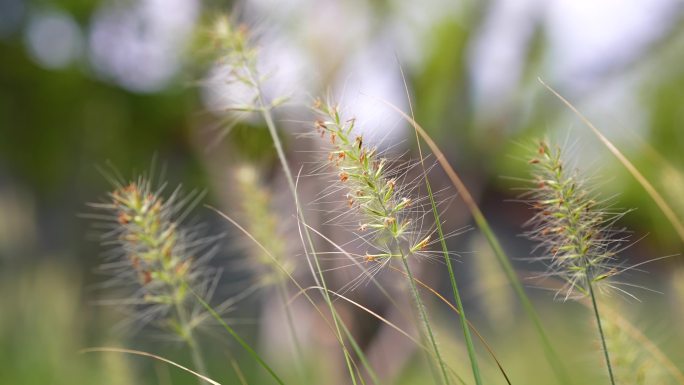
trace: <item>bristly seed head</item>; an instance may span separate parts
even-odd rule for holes
[[[537,212],[529,224],[533,229],[525,234],[531,239],[538,242],[540,248],[546,251],[550,275],[559,277],[567,283],[561,291],[564,299],[587,295],[589,289],[588,285],[603,284],[610,286],[607,282],[609,278],[617,274],[621,270],[615,268],[616,253],[624,240],[617,237],[617,231],[610,228],[621,214],[610,213],[598,207],[591,191],[586,187],[587,183],[575,173],[566,172],[559,147],[551,147],[542,141],[536,151],[536,157],[529,162],[532,168],[534,188],[529,191],[531,207]]]
[[[102,265],[103,272],[112,276],[111,285],[130,287],[130,303],[137,304],[132,321],[157,322],[164,328],[183,333],[177,326],[182,323],[174,315],[174,309],[181,309],[188,315],[192,315],[195,304],[190,289],[202,297],[206,294],[207,282],[213,280],[213,272],[203,264],[213,251],[207,252],[214,240],[200,238],[193,232],[182,228],[179,223],[183,219],[184,213],[199,195],[193,193],[181,200],[179,189],[166,199],[161,196],[161,191],[153,191],[149,180],[143,176],[134,181],[121,184],[109,194],[108,202],[91,205],[113,217],[110,223],[112,230],[102,235],[102,244],[114,244],[109,261]]]
[[[331,141],[330,163],[337,169],[338,180],[343,183],[344,195],[350,209],[355,210],[362,218],[362,224],[358,227],[358,231],[373,230],[364,236],[369,240],[368,244],[376,248],[379,253],[373,252],[365,257],[365,262],[385,260],[390,257],[407,257],[424,249],[429,240],[411,220],[414,201],[411,197],[405,196],[406,186],[400,186],[387,159],[379,157],[376,147],[369,148],[361,135],[355,132],[356,119],[341,118],[339,109],[335,105],[323,103],[318,99],[314,104],[314,108],[320,117],[314,121],[314,126],[322,135],[329,134]]]

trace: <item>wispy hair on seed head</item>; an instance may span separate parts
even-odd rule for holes
[[[535,249],[541,250],[544,256],[536,258],[545,262],[549,268],[546,275],[559,278],[566,283],[557,295],[565,299],[583,297],[589,294],[588,285],[595,285],[599,288],[613,288],[630,295],[619,288],[612,278],[625,269],[623,262],[619,261],[618,255],[626,246],[628,240],[624,230],[614,228],[615,222],[624,215],[625,211],[610,211],[610,199],[601,199],[595,190],[590,179],[584,177],[569,165],[561,147],[549,145],[546,141],[540,141],[536,148],[534,157],[529,161],[534,185],[525,196],[535,213],[526,225],[532,228],[526,234],[531,240],[539,242]]]
[[[100,241],[108,249],[98,270],[109,278],[100,285],[105,288],[120,290],[120,298],[101,301],[101,303],[120,305],[130,316],[125,325],[139,327],[151,323],[171,331],[183,333],[174,313],[180,308],[191,317],[188,326],[193,327],[205,316],[200,314],[201,307],[195,302],[193,292],[209,300],[215,290],[220,272],[208,266],[208,261],[216,254],[218,236],[202,236],[202,226],[187,224],[187,217],[204,195],[196,190],[184,195],[180,186],[168,193],[166,183],[157,183],[149,176],[144,174],[127,181],[114,171],[108,177],[114,188],[101,203],[89,204],[99,212],[91,217],[98,219],[97,226],[103,230]]]
[[[317,115],[314,125],[316,135],[328,143],[325,152],[328,159],[313,170],[313,175],[332,175],[330,185],[322,191],[316,201],[337,204],[344,209],[328,220],[326,224],[351,228],[357,239],[367,251],[358,258],[366,262],[375,264],[368,269],[372,277],[395,258],[418,257],[437,261],[440,257],[430,250],[430,246],[440,240],[432,236],[436,228],[431,218],[430,201],[420,190],[425,171],[418,162],[395,160],[384,152],[379,151],[377,145],[368,143],[358,131],[356,119],[345,116],[334,102],[315,100],[313,109]],[[348,284],[351,289],[363,281],[369,276],[365,274]]]

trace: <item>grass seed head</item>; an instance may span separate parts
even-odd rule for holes
[[[398,170],[390,168],[391,162],[380,154],[375,147],[371,147],[355,129],[356,119],[344,119],[337,105],[316,100],[313,107],[318,116],[314,123],[314,127],[322,137],[328,136],[331,149],[329,153],[329,165],[337,172],[339,187],[351,212],[361,217],[361,224],[355,227],[375,250],[364,258],[366,262],[386,260],[391,257],[407,257],[428,247],[429,239],[419,226],[422,221],[411,221],[416,215],[420,216],[421,206],[415,204],[416,200],[410,196],[414,186],[404,185],[406,169]]]
[[[200,194],[190,194],[183,198],[178,189],[168,197],[162,197],[162,190],[153,190],[150,180],[143,176],[134,181],[118,184],[104,203],[91,205],[112,218],[104,225],[110,230],[102,235],[101,244],[112,246],[106,262],[102,264],[101,270],[112,278],[104,285],[126,288],[128,298],[120,302],[133,306],[133,321],[151,322],[158,323],[168,329],[177,329],[178,321],[173,309],[185,309],[183,313],[191,313],[196,304],[190,289],[202,296],[207,293],[208,283],[215,279],[214,272],[204,264],[211,256],[215,239],[203,238],[194,230],[183,226],[181,222]]]
[[[259,176],[255,166],[243,165],[237,171],[235,175],[238,189],[237,193],[240,197],[239,208],[243,222],[248,232],[265,248],[270,252],[268,256],[261,248],[254,246],[253,242],[248,243],[252,246],[248,252],[250,269],[258,276],[261,283],[265,285],[271,285],[286,280],[288,275],[294,272],[294,262],[284,257],[287,251],[286,243],[280,233],[279,224],[282,220],[273,209],[271,193],[259,182]]]
[[[529,203],[536,213],[528,224],[533,229],[526,233],[529,238],[539,243],[538,247],[544,250],[549,267],[549,275],[556,276],[564,280],[566,284],[559,294],[566,298],[586,295],[589,290],[588,285],[598,285],[602,287],[610,287],[609,279],[621,271],[616,263],[617,253],[625,240],[618,237],[618,232],[611,227],[623,213],[612,213],[599,205],[588,181],[566,167],[560,147],[552,147],[542,140],[534,152],[534,158],[528,162],[532,170],[532,182],[534,187],[529,191]]]

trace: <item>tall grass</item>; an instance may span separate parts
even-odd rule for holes
[[[360,339],[362,329],[336,301],[342,301],[411,341],[418,352],[425,353],[436,384],[465,383],[461,362],[447,353],[453,344],[463,345],[473,384],[495,383],[488,376],[487,363],[495,363],[507,384],[531,382],[507,367],[507,360],[494,353],[497,346],[476,329],[477,317],[471,319],[464,306],[462,290],[456,279],[458,266],[454,262],[444,216],[431,185],[421,146],[422,138],[442,166],[488,243],[527,315],[558,382],[573,383],[551,341],[556,335],[550,335],[505,251],[469,190],[426,131],[408,114],[389,104],[415,129],[420,159],[404,165],[381,152],[357,130],[357,121],[343,113],[344,107],[329,101],[315,100],[314,118],[300,127],[319,138],[317,144],[326,157],[313,159],[313,174],[333,174],[321,195],[342,201],[342,213],[330,219],[337,229],[347,227],[354,241],[337,244],[310,220],[311,211],[298,190],[299,174],[294,174],[274,111],[286,98],[268,99],[262,90],[268,79],[259,72],[257,41],[246,27],[237,27],[229,18],[222,18],[214,25],[212,36],[222,68],[218,73],[226,83],[238,83],[248,91],[244,99],[226,107],[229,123],[226,132],[248,114],[258,118],[268,130],[281,173],[286,181],[292,211],[285,214],[295,219],[299,240],[283,239],[277,233],[275,212],[267,185],[261,183],[253,168],[243,166],[237,175],[240,225],[232,212],[219,214],[240,230],[255,247],[250,251],[253,274],[262,286],[273,286],[286,316],[282,331],[294,342],[291,361],[299,370],[298,384],[321,383],[305,367],[304,342],[312,340],[298,335],[299,323],[311,322],[310,314],[293,311],[292,302],[300,295],[306,298],[314,317],[334,339],[346,378],[325,379],[325,383],[380,384],[390,383],[375,372],[380,362],[367,355],[371,341]],[[131,181],[117,177],[105,201],[91,205],[100,212],[94,216],[107,228],[101,243],[110,250],[101,267],[111,278],[103,286],[124,286],[122,303],[128,308],[132,323],[144,331],[151,324],[176,337],[192,356],[192,368],[152,353],[120,348],[92,348],[84,351],[115,352],[143,356],[168,363],[196,376],[203,383],[219,384],[209,377],[204,355],[206,340],[197,337],[199,324],[212,320],[237,343],[249,359],[261,366],[275,384],[288,383],[222,313],[223,305],[212,306],[215,285],[222,279],[209,260],[219,247],[215,239],[186,224],[187,216],[204,195],[195,193],[184,196],[178,187],[167,194],[163,184],[158,187],[145,175]],[[617,258],[627,243],[622,233],[613,227],[624,213],[612,210],[595,192],[594,182],[571,168],[561,148],[540,141],[529,163],[533,183],[525,197],[535,212],[528,224],[527,237],[538,243],[536,259],[547,265],[544,277],[560,284],[555,298],[580,300],[592,310],[604,360],[591,360],[587,365],[605,368],[611,385],[620,384],[633,373],[638,384],[649,385],[671,378],[682,381],[681,370],[660,350],[611,306],[604,308],[601,293],[611,290],[629,295],[616,277],[630,268]],[[417,320],[409,320],[419,331],[420,339],[350,293],[369,282],[392,309],[403,299],[414,304]],[[448,278],[453,304],[441,294],[437,284],[416,278],[418,263],[435,263]],[[341,256],[358,275],[335,289],[333,269],[327,271],[322,260]],[[389,277],[401,277],[410,298],[397,299],[377,279],[386,270]],[[462,332],[462,342],[441,335],[439,325],[447,321],[456,326],[456,316]],[[426,298],[437,298],[457,314],[444,317]],[[337,251],[322,253],[313,240],[323,239]],[[286,243],[298,243],[304,255],[298,257]],[[669,217],[667,205],[658,204],[678,230],[678,222]],[[650,369],[661,364],[668,369],[653,375]],[[484,361],[478,353],[480,343],[489,354]],[[320,305],[309,292],[320,294]],[[251,381],[240,373],[240,382]],[[527,341],[519,341],[522,353]]]

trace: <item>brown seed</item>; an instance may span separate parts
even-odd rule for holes
[[[177,264],[175,267],[175,271],[178,276],[182,276],[183,275],[188,271],[190,266],[190,260],[186,260]]]
[[[152,276],[150,272],[148,271],[144,271],[142,272],[143,278],[143,283],[144,285],[149,284],[152,280]]]
[[[417,250],[421,250],[425,248],[428,244],[430,240],[430,236],[428,234],[428,236],[418,243],[415,248]]]
[[[118,220],[119,224],[124,225],[128,224],[129,223],[131,219],[130,215],[129,215],[126,213],[121,212],[118,216]]]
[[[349,174],[343,171],[339,175],[341,183],[342,182],[346,182],[349,178]]]

